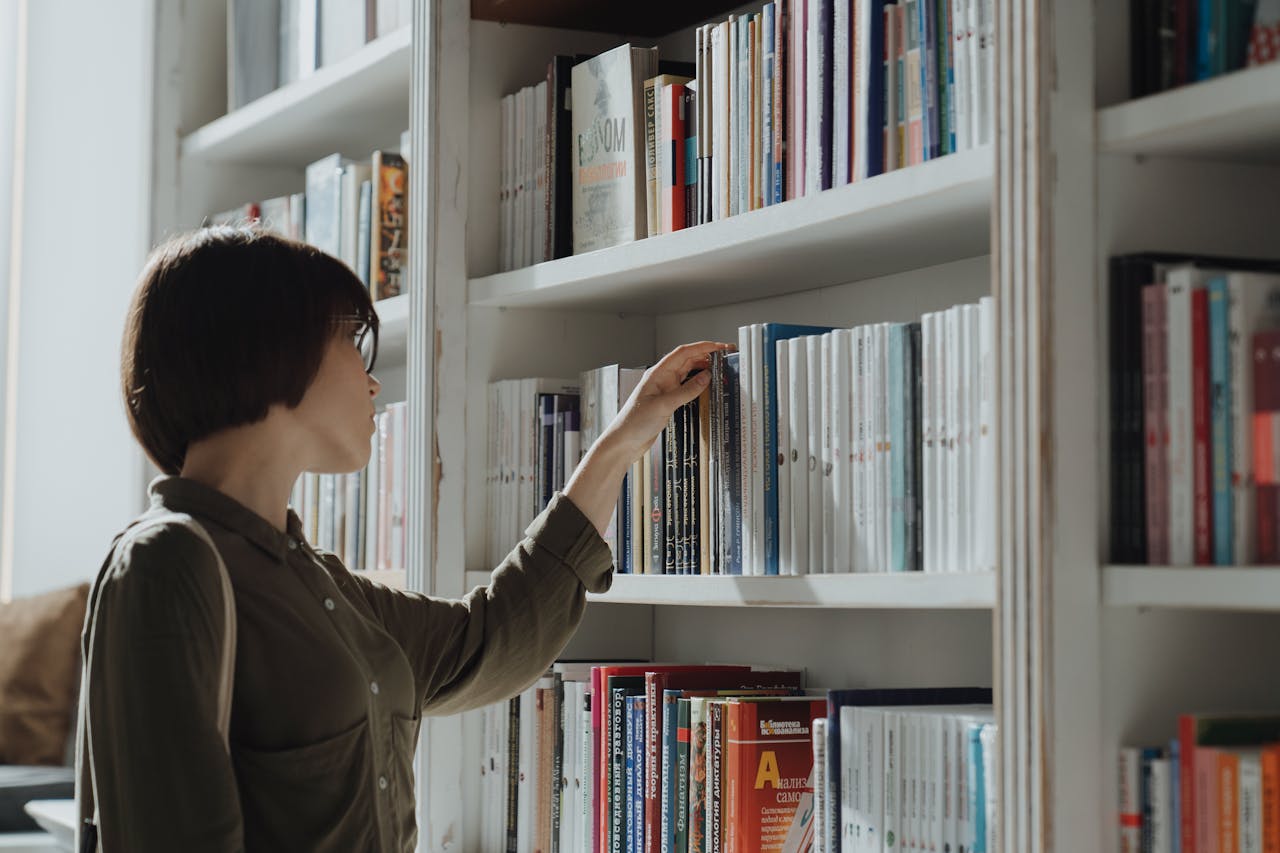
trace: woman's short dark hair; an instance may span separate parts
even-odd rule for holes
[[[127,317],[122,350],[122,385],[130,428],[152,461],[167,474],[179,474],[189,445],[223,429],[258,422],[266,417],[271,404],[298,405],[316,374],[339,318],[358,318],[369,325],[376,336],[378,322],[369,293],[357,276],[342,262],[317,249],[255,227],[218,226],[178,235],[154,249],[143,269]]]

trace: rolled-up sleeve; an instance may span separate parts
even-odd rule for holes
[[[488,587],[478,587],[461,600],[449,600],[389,589],[355,575],[351,576],[389,633],[402,645],[412,665],[419,692],[419,706],[424,713],[443,715],[479,707],[507,698],[532,684],[564,648],[583,616],[586,592],[606,592],[611,585],[613,564],[609,548],[590,522],[568,497],[558,493],[528,528],[525,537],[493,572]]]
[[[187,529],[161,526],[120,546],[105,566],[95,611],[85,630],[92,635],[88,685],[89,731],[96,778],[102,848],[107,851],[176,851],[221,853],[243,850],[242,820],[234,772],[215,719],[224,621],[217,565],[208,547]]]

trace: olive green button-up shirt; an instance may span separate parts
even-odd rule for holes
[[[271,851],[412,851],[416,841],[413,762],[421,714],[450,714],[500,701],[532,684],[565,645],[582,617],[586,591],[607,591],[612,578],[611,552],[590,523],[565,495],[556,496],[485,586],[456,602],[390,589],[347,571],[336,556],[312,550],[291,510],[286,534],[228,496],[190,480],[163,476],[150,485],[152,510],[185,512],[204,524],[223,557],[234,589],[238,631],[228,757],[215,721],[223,615],[217,566],[207,546],[188,529],[164,525],[120,541],[99,572],[97,603],[85,622],[96,631],[89,671],[89,716],[104,853]]]

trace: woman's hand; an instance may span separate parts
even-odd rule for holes
[[[603,535],[606,529],[619,496],[623,478],[633,462],[651,446],[676,409],[694,399],[707,387],[709,380],[709,356],[711,352],[735,349],[732,344],[705,341],[679,346],[646,371],[640,382],[618,415],[587,452],[563,491]],[[688,374],[695,370],[703,371],[685,381]]]

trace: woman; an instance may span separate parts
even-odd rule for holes
[[[356,472],[368,462],[378,381],[373,375],[379,322],[366,290],[345,265],[313,248],[253,229],[213,228],[178,237],[152,252],[131,305],[123,345],[123,390],[132,431],[163,475],[150,484],[151,515],[186,512],[204,526],[225,563],[234,591],[237,642],[228,752],[215,721],[224,603],[215,553],[188,528],[169,523],[118,539],[99,574],[86,626],[89,737],[103,851],[409,851],[416,842],[412,764],[421,713],[449,714],[501,700],[532,684],[570,638],[583,613],[586,593],[610,588],[612,559],[602,537],[628,467],[653,441],[673,411],[706,388],[706,371],[684,381],[721,343],[680,346],[647,371],[635,393],[485,587],[456,602],[392,590],[348,572],[335,555],[313,551],[287,501],[301,472]]]

